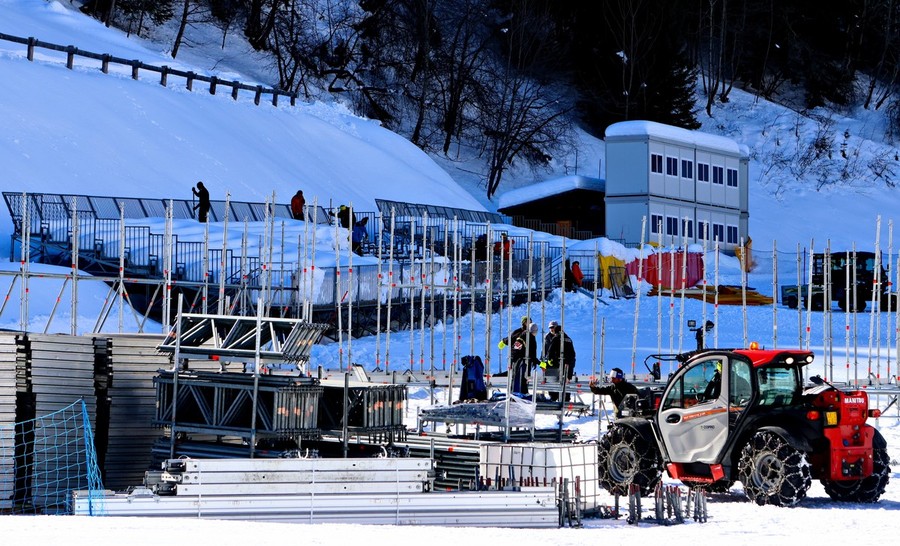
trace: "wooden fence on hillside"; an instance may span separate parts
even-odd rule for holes
[[[42,41],[32,37],[25,38],[0,32],[0,40],[22,44],[27,47],[27,60],[34,61],[34,52],[37,48],[66,53],[66,67],[71,70],[75,65],[75,58],[79,57],[100,61],[100,70],[107,75],[111,64],[130,68],[132,79],[138,80],[141,70],[159,74],[159,84],[166,87],[170,76],[184,78],[188,91],[193,91],[194,82],[208,83],[209,94],[215,95],[220,86],[231,90],[232,99],[237,100],[241,90],[254,92],[254,104],[259,105],[263,96],[271,96],[271,105],[278,107],[280,97],[286,97],[292,107],[296,105],[297,93],[262,86],[243,83],[236,80],[228,81],[217,77],[198,74],[192,71],[184,71],[165,66],[157,66],[145,63],[139,60],[131,60],[107,54],[101,54],[83,50],[71,45],[66,46]]]

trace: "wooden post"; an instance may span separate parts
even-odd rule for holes
[[[139,69],[141,64],[141,60],[133,60],[131,64],[132,68],[132,79],[137,80],[139,79]]]
[[[161,67],[160,85],[164,87],[168,86],[167,85],[167,78],[169,67],[165,65]]]
[[[259,85],[256,87],[256,91],[254,99],[254,103],[258,106],[260,102],[260,98],[262,93],[262,87],[263,86]]]
[[[76,49],[75,47],[70,45],[66,47],[67,56],[66,67],[71,70],[74,65],[74,57]]]
[[[27,44],[27,58],[30,62],[34,60],[34,51],[36,39],[29,36]]]
[[[218,79],[216,76],[212,76],[214,77],[211,77],[210,88],[210,92],[211,96],[216,94],[216,90]]]
[[[273,89],[272,103],[273,107],[277,107],[278,105],[278,98],[279,94],[278,90]]]
[[[195,77],[195,74],[191,71],[190,70],[187,74],[186,85],[188,91],[192,91],[193,81]]]
[[[103,54],[101,61],[101,70],[104,74],[108,74],[109,67],[110,55],[108,54]]]
[[[237,100],[240,83],[236,80],[232,82],[232,96],[233,100]]]
[[[292,93],[290,96],[290,104],[291,106],[295,106],[296,104],[297,93]]]

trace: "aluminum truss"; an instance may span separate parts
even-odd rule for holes
[[[223,361],[244,361],[255,358],[257,354],[257,334],[259,338],[259,357],[264,360],[302,364],[308,362],[311,349],[321,338],[324,331],[330,326],[326,324],[311,323],[296,319],[203,314],[188,314],[182,313],[180,328],[173,328],[158,348],[162,352],[173,353],[177,350],[182,358],[197,357],[208,358],[215,357]]]

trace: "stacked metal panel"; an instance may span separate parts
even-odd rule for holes
[[[156,402],[153,378],[160,369],[172,367],[170,357],[159,353],[156,348],[163,339],[163,335],[112,335],[94,339],[97,356],[98,379],[106,375],[107,381],[98,381],[98,385],[106,387],[105,394],[108,407],[108,420],[105,453],[101,460],[105,488],[119,490],[139,482],[150,467],[152,444],[163,432],[153,424]]]
[[[146,489],[135,490],[130,493],[110,493],[101,499],[104,512],[107,516],[174,517],[304,523],[330,523],[478,527],[557,528],[560,520],[555,493],[551,487],[516,491],[446,492],[387,494],[355,494],[240,496],[156,496]],[[71,504],[75,515],[90,515],[91,499],[86,491],[73,491]]]
[[[12,508],[15,485],[15,431],[14,424],[16,420],[16,388],[17,356],[17,334],[9,332],[0,332],[0,510],[8,510]]]
[[[27,334],[30,347],[30,390],[33,395],[35,416],[45,418],[83,398],[91,427],[96,428],[96,400],[94,384],[94,347],[91,339],[77,336],[59,335]],[[65,494],[57,481],[60,476],[66,476],[66,487],[75,487],[79,469],[84,482],[83,487],[87,487],[87,479],[83,470],[85,456],[83,438],[78,439],[67,437],[68,443],[61,444],[60,430],[55,426],[35,426],[33,432],[33,459],[30,466],[31,484],[30,502],[38,509],[45,511],[64,509],[66,501]],[[80,415],[74,419],[80,421]]]
[[[218,460],[176,459],[165,461],[162,471],[149,474],[144,486],[126,494],[108,494],[101,500],[105,514],[113,516],[171,516],[282,522],[465,526],[557,527],[560,519],[553,488],[533,488],[529,490],[456,493],[427,492],[432,461],[426,458],[367,458],[363,459],[240,459]],[[91,498],[85,491],[72,493],[72,504],[75,514],[91,514]]]
[[[221,495],[266,495],[356,493],[390,493],[423,492],[430,489],[431,460],[419,458],[384,458],[328,459],[315,458],[259,459],[236,458],[232,459],[171,459],[164,461],[161,471],[148,473],[144,481],[145,486],[160,495],[198,496]]]

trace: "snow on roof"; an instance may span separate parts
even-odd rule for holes
[[[563,177],[540,182],[506,192],[499,197],[498,210],[522,204],[531,202],[551,196],[579,189],[605,192],[605,180],[579,175],[571,175]]]
[[[616,123],[608,126],[605,133],[606,137],[623,137],[646,136],[678,141],[709,149],[713,149],[739,155],[749,155],[749,149],[738,145],[735,141],[726,137],[681,128],[650,121],[637,120]]]

